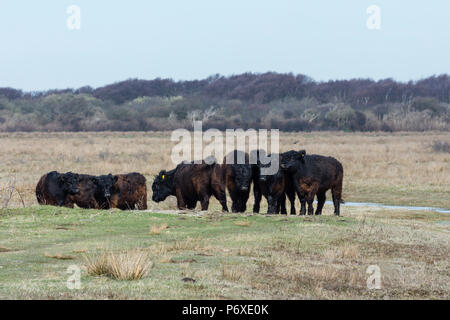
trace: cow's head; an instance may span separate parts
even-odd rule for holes
[[[263,172],[268,170],[270,167],[271,169],[272,164],[271,162],[267,163],[258,162],[258,166],[259,180],[261,182],[267,183],[275,180],[280,177],[281,177],[281,170],[279,170],[279,166],[277,169],[276,167],[276,172],[273,174],[263,174]],[[277,164],[279,164],[279,155],[277,154],[273,154],[269,156],[271,157],[269,158],[274,159],[276,158]],[[261,169],[266,168],[266,170]]]
[[[304,164],[305,162],[306,151],[305,150],[301,150],[299,151],[289,151],[282,154],[280,163],[280,167],[285,170],[290,170],[296,167],[301,164]]]
[[[118,178],[117,176],[113,176],[112,174],[107,174],[109,175],[105,175],[97,176],[93,178],[93,182],[97,185],[98,189],[98,191],[102,196],[106,198],[110,198],[111,196],[112,189],[115,183],[117,182]]]
[[[239,191],[245,191],[249,190],[251,181],[252,179],[252,169],[250,164],[236,164],[232,165],[234,173],[236,186],[237,187]]]
[[[66,192],[69,194],[74,195],[79,193],[80,191],[78,187],[79,179],[79,175],[71,172],[66,172],[68,173],[62,174],[58,177],[58,180],[64,192]]]
[[[162,170],[156,177],[155,175],[154,181],[152,185],[152,193],[153,191],[152,199],[153,201],[158,202],[164,201],[167,197],[173,194],[173,178],[171,174],[169,174],[164,170]]]

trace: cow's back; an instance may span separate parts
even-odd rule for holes
[[[38,203],[42,205],[48,204],[46,199],[45,190],[45,182],[48,174],[44,174],[37,183],[35,192]]]
[[[36,196],[39,204],[48,205],[53,205],[57,206],[63,204],[65,201],[66,195],[62,189],[58,184],[58,180],[59,172],[53,171],[42,176],[38,183],[36,187]]]
[[[337,183],[339,179],[342,180],[343,173],[343,169],[342,165],[339,161],[332,157],[323,156],[319,155],[306,155],[305,160],[305,175],[313,179],[317,180],[320,184],[320,189],[326,188],[330,188]]]
[[[111,201],[111,208],[118,208],[122,210],[132,210],[136,208],[140,210],[147,210],[147,194],[146,179],[143,175],[139,173],[133,172],[134,173],[122,174],[117,175],[117,181],[114,185],[112,190]]]

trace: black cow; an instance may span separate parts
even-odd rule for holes
[[[286,207],[286,194],[291,202],[291,215],[295,215],[295,190],[293,186],[293,180],[291,176],[287,175],[285,171],[281,170],[279,166],[280,160],[280,155],[274,154],[270,155],[271,161],[275,161],[275,165],[277,166],[277,170],[275,174],[264,174],[262,169],[271,167],[272,163],[262,164],[259,155],[256,167],[256,177],[254,187],[254,194],[255,198],[254,209],[254,213],[259,213],[260,202],[263,195],[268,200],[268,213],[279,213],[281,209],[281,214],[287,214]]]
[[[71,172],[68,172],[63,174],[53,171],[42,176],[37,185],[35,191],[38,203],[42,205],[48,205],[73,207],[73,205],[68,198],[71,195],[75,195],[79,193],[78,183],[79,175]]]
[[[112,174],[106,175],[96,176],[81,174],[80,173],[78,187],[80,191],[78,194],[73,195],[69,196],[70,201],[74,204],[81,208],[92,209],[108,209],[111,207],[110,202],[111,194],[114,183],[117,181],[117,176],[113,176]]]
[[[168,171],[163,170],[156,176],[152,185],[152,192],[153,190],[152,200],[156,202],[164,201],[170,195],[176,196],[177,200],[177,207],[182,210],[185,209],[195,209],[197,202],[200,201],[202,210],[207,210],[209,205],[209,199],[212,194],[218,199],[222,206],[223,211],[228,211],[226,200],[225,187],[223,176],[222,168],[218,163],[207,164],[204,162],[200,164],[186,163],[179,164],[175,169]]]
[[[306,214],[306,207],[305,203],[308,203],[308,214],[313,215],[313,202],[315,195],[317,195],[318,203],[315,215],[321,215],[326,198],[326,191],[331,188],[335,215],[340,215],[340,203],[342,203],[342,194],[343,168],[341,163],[333,157],[327,157],[319,155],[307,155],[305,150],[299,151],[290,151],[283,154],[281,161],[281,166],[288,174],[293,176],[295,189],[300,200],[301,204],[300,214]]]
[[[224,171],[225,181],[226,186],[232,200],[232,212],[246,212],[246,206],[249,196],[251,183],[254,176],[252,166],[249,161],[249,155],[242,151],[234,150],[233,152],[224,157],[223,163],[222,167]]]

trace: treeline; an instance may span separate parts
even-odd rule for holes
[[[359,79],[317,82],[304,75],[269,73],[259,74],[247,73],[227,77],[216,75],[203,80],[185,81],[174,81],[170,79],[139,80],[132,79],[97,88],[87,87],[76,89],[54,90],[38,92],[25,92],[11,88],[0,88],[0,131],[102,131],[107,130],[130,131],[168,130],[182,127],[191,128],[193,120],[203,120],[204,128],[256,128],[279,129],[285,131],[324,130],[372,131],[377,130],[387,131],[450,130],[450,77],[446,75],[435,76],[417,81],[399,82],[389,79],[375,81],[368,79]]]

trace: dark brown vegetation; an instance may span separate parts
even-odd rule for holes
[[[363,131],[403,131],[450,130],[450,77],[446,75],[435,76],[413,82],[397,82],[391,79],[375,81],[368,79],[357,79],[321,82],[316,82],[304,75],[269,73],[260,74],[249,73],[227,77],[216,75],[203,80],[185,81],[174,81],[170,79],[140,80],[132,79],[97,88],[85,87],[77,89],[51,90],[44,92],[24,92],[10,88],[0,88],[0,131],[134,131],[167,130],[183,127],[190,128],[194,119],[203,120],[205,128],[276,128],[287,131],[334,130]]]

